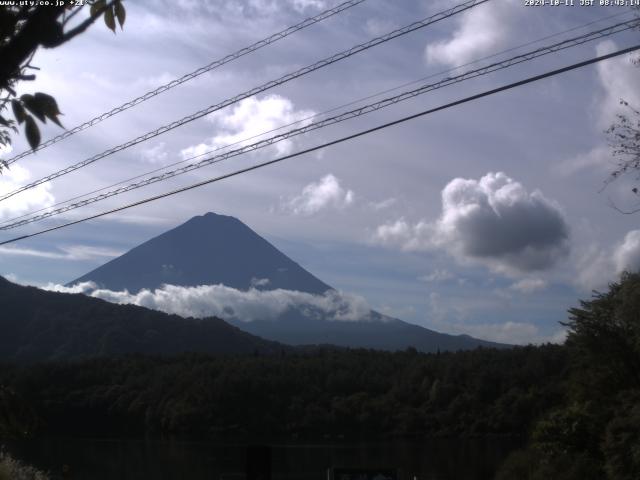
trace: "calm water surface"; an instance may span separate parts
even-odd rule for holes
[[[246,445],[170,440],[92,439],[48,438],[9,444],[7,449],[24,461],[50,472],[54,479],[59,478],[63,463],[70,466],[73,480],[171,480],[175,479],[204,480],[218,479],[231,480],[242,480],[246,459]],[[379,442],[271,443],[273,479],[326,479],[327,467],[400,467],[405,479],[434,480],[491,480],[499,465],[513,449],[518,447],[518,443],[508,439],[438,440],[416,442],[408,441]]]

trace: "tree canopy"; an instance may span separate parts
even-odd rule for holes
[[[54,97],[44,92],[29,93],[18,96],[15,85],[19,82],[34,80],[38,68],[31,63],[38,48],[56,48],[66,43],[84,32],[99,18],[103,18],[106,26],[115,33],[116,29],[116,20],[122,29],[127,15],[121,0],[89,0],[85,1],[64,0],[55,2],[16,2],[11,5],[4,4],[0,6],[0,93],[0,146],[11,144],[11,135],[18,132],[18,126],[22,125],[29,145],[34,149],[40,144],[41,135],[37,120],[43,123],[49,120],[62,127],[59,117],[61,113]],[[8,113],[10,107],[12,119]],[[78,20],[84,15],[85,19]]]

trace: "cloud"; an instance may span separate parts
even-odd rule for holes
[[[542,332],[538,326],[529,322],[510,321],[502,322],[473,322],[472,319],[477,317],[477,311],[482,310],[489,312],[495,312],[496,305],[504,302],[505,299],[474,295],[470,297],[451,295],[444,296],[436,292],[432,292],[429,296],[428,305],[430,312],[430,327],[440,331],[456,334],[466,334],[477,338],[501,343],[516,344],[562,343],[566,335],[563,330],[559,330],[549,335]]]
[[[268,95],[263,98],[251,97],[243,100],[230,110],[225,109],[211,114],[207,118],[220,132],[213,136],[208,143],[203,143],[183,149],[181,153],[184,158],[200,155],[222,147],[240,142],[231,148],[238,148],[243,145],[251,144],[257,142],[261,138],[251,138],[256,136],[296,122],[300,122],[290,128],[298,128],[309,124],[312,120],[308,118],[316,114],[312,110],[295,110],[293,103],[287,98],[277,95]],[[293,147],[293,140],[284,140],[274,144],[279,156],[289,153]],[[271,132],[268,136],[272,136],[282,132]]]
[[[377,211],[389,208],[397,203],[397,199],[392,197],[378,202],[370,202],[369,205],[373,210]]]
[[[575,281],[577,285],[586,290],[601,289],[606,288],[609,283],[616,280],[623,271],[635,272],[640,271],[640,230],[632,230],[627,233],[622,241],[608,248],[603,248],[595,243],[585,247],[578,255],[576,261],[577,271]]]
[[[248,6],[258,12],[263,14],[272,13],[270,14],[276,13],[291,7],[301,13],[310,10],[318,10],[327,8],[325,0],[285,0],[284,2],[281,0],[276,1],[270,0],[248,0]]]
[[[619,101],[623,99],[636,108],[640,107],[640,95],[637,88],[639,73],[638,67],[634,66],[629,55],[600,62],[596,66],[601,85],[604,90],[604,95],[599,103],[600,111],[599,126],[606,129],[615,119],[616,113],[623,111]],[[605,55],[619,49],[613,40],[606,40],[596,46],[597,56]]]
[[[251,287],[255,288],[260,287],[265,287],[269,285],[271,281],[267,278],[255,278],[255,277],[251,279],[250,283]]]
[[[20,247],[16,247],[0,246],[0,255],[19,256],[35,257],[58,260],[71,260],[75,261],[88,260],[103,258],[112,258],[122,255],[124,252],[117,250],[106,248],[82,245],[73,245],[69,246],[60,247],[60,251],[52,251],[42,250]]]
[[[455,276],[449,271],[445,269],[438,269],[429,274],[419,277],[418,280],[429,283],[434,283],[443,282],[455,278]]]
[[[413,225],[402,219],[378,227],[373,239],[385,245],[395,245],[405,250],[424,250],[442,247],[461,262],[471,261],[483,264],[496,271],[504,273],[525,272],[549,268],[568,253],[569,228],[558,205],[545,197],[537,190],[530,193],[519,183],[500,172],[486,174],[480,180],[457,178],[451,181],[442,192],[442,213],[437,221],[430,223],[423,220]]]
[[[49,207],[55,203],[55,199],[53,195],[50,191],[52,186],[47,182],[42,184],[0,202],[0,220],[10,219],[21,215],[31,211]],[[14,164],[9,168],[4,169],[0,175],[0,195],[8,193],[28,183],[31,178],[30,172],[25,168],[20,165]]]
[[[325,8],[326,8],[326,2],[323,0],[290,0],[294,8],[299,11],[303,11],[307,9],[315,9],[319,10]]]
[[[612,160],[611,150],[609,146],[603,145],[599,145],[584,153],[579,154],[555,164],[551,167],[553,172],[563,177],[570,176],[580,171],[587,169],[596,168],[600,170],[604,173],[608,173],[616,167]]]
[[[143,290],[136,294],[132,294],[125,290],[119,291],[97,289],[93,282],[84,282],[70,287],[50,284],[42,288],[47,290],[68,293],[82,293],[114,303],[139,305],[148,308],[187,317],[201,318],[215,316],[227,319],[236,319],[244,322],[273,320],[294,309],[309,318],[337,321],[361,321],[371,319],[371,309],[362,297],[330,290],[321,296],[297,291],[279,289],[266,291],[253,288],[244,291],[221,285],[206,285],[194,287],[186,287],[167,285],[155,290]]]
[[[165,164],[168,157],[168,154],[166,150],[166,146],[165,142],[159,142],[154,145],[144,148],[140,152],[140,157],[144,162],[152,164]]]
[[[506,40],[514,22],[512,17],[520,12],[520,6],[513,0],[502,0],[498,6],[487,5],[472,9],[462,14],[459,23],[459,28],[455,30],[451,38],[428,45],[425,50],[425,55],[428,62],[455,66],[460,65],[492,52]]]
[[[69,287],[58,284],[49,283],[39,288],[44,290],[62,293],[75,294],[89,294],[96,289],[97,285],[93,282],[82,282]]]
[[[625,271],[636,272],[640,271],[640,230],[634,230],[627,233],[622,243],[615,248],[613,255],[613,259],[616,271],[619,274]]]
[[[351,190],[346,190],[340,185],[340,181],[332,174],[328,174],[320,179],[318,182],[311,183],[305,186],[300,195],[294,197],[283,203],[283,209],[297,215],[311,215],[330,207],[341,209],[352,204],[354,200],[354,192]]]
[[[462,327],[466,333],[478,338],[504,343],[525,345],[529,344],[554,343],[563,343],[566,337],[566,331],[559,330],[551,335],[543,335],[537,326],[531,323],[509,321],[502,323],[489,323],[472,325],[466,324]]]
[[[518,281],[514,283],[509,287],[510,289],[521,293],[528,294],[543,290],[547,287],[547,283],[543,280],[538,278],[526,278]]]

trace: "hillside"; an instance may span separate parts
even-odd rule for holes
[[[157,354],[175,354],[185,352],[198,352],[216,354],[251,354],[255,352],[280,352],[281,346],[273,342],[266,341],[244,332],[218,318],[188,319],[131,305],[117,305],[79,294],[74,295],[44,291],[34,287],[19,286],[0,277],[0,361],[13,361],[24,362],[120,355],[130,353]]]

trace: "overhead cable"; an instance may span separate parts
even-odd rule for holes
[[[300,135],[379,110],[437,89],[491,73],[532,60],[536,58],[599,39],[630,29],[640,26],[640,19],[621,23],[547,46],[536,49],[498,62],[429,84],[423,85],[418,88],[327,118],[214,156],[203,159],[196,163],[192,163],[98,195],[36,215],[4,225],[0,225],[0,230],[6,230],[26,225],[32,223],[101,201],[111,197],[166,180],[231,158],[257,150]]]
[[[640,44],[614,52],[534,76],[452,102],[408,116],[328,142],[248,167],[202,181],[161,194],[150,197],[109,210],[60,225],[0,242],[0,246],[12,243],[61,229],[158,200],[220,181],[306,154],[348,141],[424,116],[485,97],[570,71],[608,59],[639,50]]]
[[[294,79],[352,56],[366,50],[440,21],[487,2],[488,0],[469,0],[420,21],[415,22],[331,56],[302,68],[228,99],[220,103],[213,105],[124,143],[39,179],[1,196],[0,201],[5,200],[19,193],[92,164],[99,160],[155,137],[233,104],[274,87],[288,82]]]
[[[40,144],[37,148],[26,150],[7,160],[5,164],[10,165],[20,159],[33,153],[44,149],[60,141],[89,128],[109,118],[133,107],[182,84],[244,56],[285,38],[292,34],[322,21],[367,0],[349,0],[283,30],[223,57],[154,89],[125,103],[95,117],[52,138]]]
[[[160,167],[94,190],[62,200],[50,206],[44,207],[13,217],[0,221],[0,230],[2,225],[13,223],[24,218],[31,217],[36,214],[74,201],[118,186],[193,160],[231,147],[274,132],[321,117],[348,107],[401,89],[409,86],[416,85],[426,80],[444,75],[460,69],[529,46],[536,44],[548,39],[553,38],[614,18],[633,15],[633,13],[625,11],[599,18],[595,20],[530,41],[456,66],[442,71],[436,72],[412,81],[369,95],[329,109],[247,137],[201,153],[176,162],[169,163]]]

